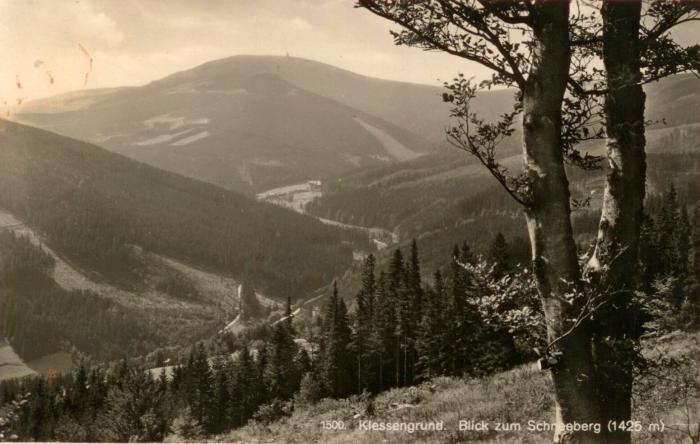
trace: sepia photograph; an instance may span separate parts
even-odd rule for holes
[[[700,444],[700,0],[0,0],[0,299],[0,442],[388,444]]]

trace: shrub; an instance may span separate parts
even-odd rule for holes
[[[323,389],[321,383],[315,379],[311,372],[306,372],[301,380],[299,391],[296,397],[298,403],[302,404],[311,405],[315,404],[321,400]]]
[[[283,417],[288,416],[293,412],[293,404],[290,402],[283,402],[278,399],[274,399],[269,403],[261,406],[253,416],[253,419],[258,422],[265,424],[269,424]]]

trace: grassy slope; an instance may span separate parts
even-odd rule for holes
[[[312,407],[298,406],[291,416],[268,425],[254,423],[226,435],[218,437],[215,441],[255,443],[259,442],[320,443],[434,443],[441,442],[526,443],[548,442],[552,432],[530,432],[526,430],[528,420],[552,422],[553,416],[550,380],[547,373],[535,370],[532,365],[522,367],[482,379],[463,380],[439,378],[417,387],[391,390],[376,397],[374,420],[388,422],[445,421],[445,432],[371,432],[357,430],[357,424],[364,416],[365,403],[357,399],[343,400],[325,400]],[[657,380],[651,373],[638,379],[635,396],[634,418],[646,425],[653,421],[664,420],[667,425],[683,422],[683,377],[691,378],[700,376],[700,362],[692,359],[700,354],[700,333],[684,334],[671,335],[645,343],[645,356],[650,358],[669,357],[690,359],[690,366],[679,370],[662,372],[662,380]],[[460,419],[494,422],[514,422],[523,424],[523,432],[461,432],[456,429]],[[674,442],[679,433],[668,430],[661,435],[644,432],[635,434],[635,442]],[[700,409],[700,393],[690,393],[687,399],[696,423]],[[322,430],[320,423],[326,421],[344,421],[347,430]]]

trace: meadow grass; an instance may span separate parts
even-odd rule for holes
[[[554,419],[551,381],[548,373],[536,370],[533,365],[525,365],[505,372],[479,379],[461,379],[441,377],[414,387],[393,389],[379,395],[373,400],[374,417],[366,416],[367,400],[357,396],[342,400],[325,399],[314,405],[296,405],[293,413],[270,424],[252,422],[244,427],[214,438],[215,442],[270,443],[322,443],[391,444],[476,442],[492,444],[551,442],[552,431],[527,431],[527,425],[529,420],[552,423]],[[697,425],[700,402],[700,395],[693,381],[700,376],[700,334],[679,333],[645,343],[645,355],[652,359],[673,358],[682,362],[653,370],[639,377],[635,391],[634,418],[645,425],[662,420],[668,425],[691,422]],[[368,431],[359,429],[359,422],[365,419],[387,422],[443,421],[446,430],[409,433],[405,431]],[[663,433],[645,431],[633,434],[635,443],[683,443],[692,441],[687,431],[681,427],[667,427]],[[470,420],[521,424],[522,431],[495,431],[492,426],[488,431],[458,431],[459,420]],[[322,427],[323,421],[340,421],[345,429],[337,430]]]

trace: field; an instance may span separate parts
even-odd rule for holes
[[[356,397],[346,400],[324,400],[313,406],[297,405],[291,415],[271,423],[253,422],[243,428],[216,438],[216,442],[279,443],[441,443],[465,442],[498,443],[539,443],[551,440],[552,431],[529,430],[529,425],[536,424],[543,428],[554,422],[550,380],[547,373],[536,370],[533,365],[527,365],[486,378],[462,380],[451,378],[438,378],[416,387],[392,390],[376,397],[372,402]],[[680,364],[662,369],[652,369],[639,378],[635,391],[633,420],[639,420],[643,430],[633,434],[635,443],[662,443],[691,442],[686,427],[691,422],[690,433],[697,433],[700,393],[697,388],[700,365],[696,356],[700,355],[700,334],[677,333],[645,343],[644,355],[657,360],[661,358],[680,360]],[[444,431],[371,431],[359,429],[365,420],[389,423],[443,423]],[[477,431],[459,430],[460,421],[487,422],[488,430]],[[507,428],[516,428],[518,423],[521,430],[495,430],[496,422]],[[664,432],[655,430],[662,420],[664,424]]]

